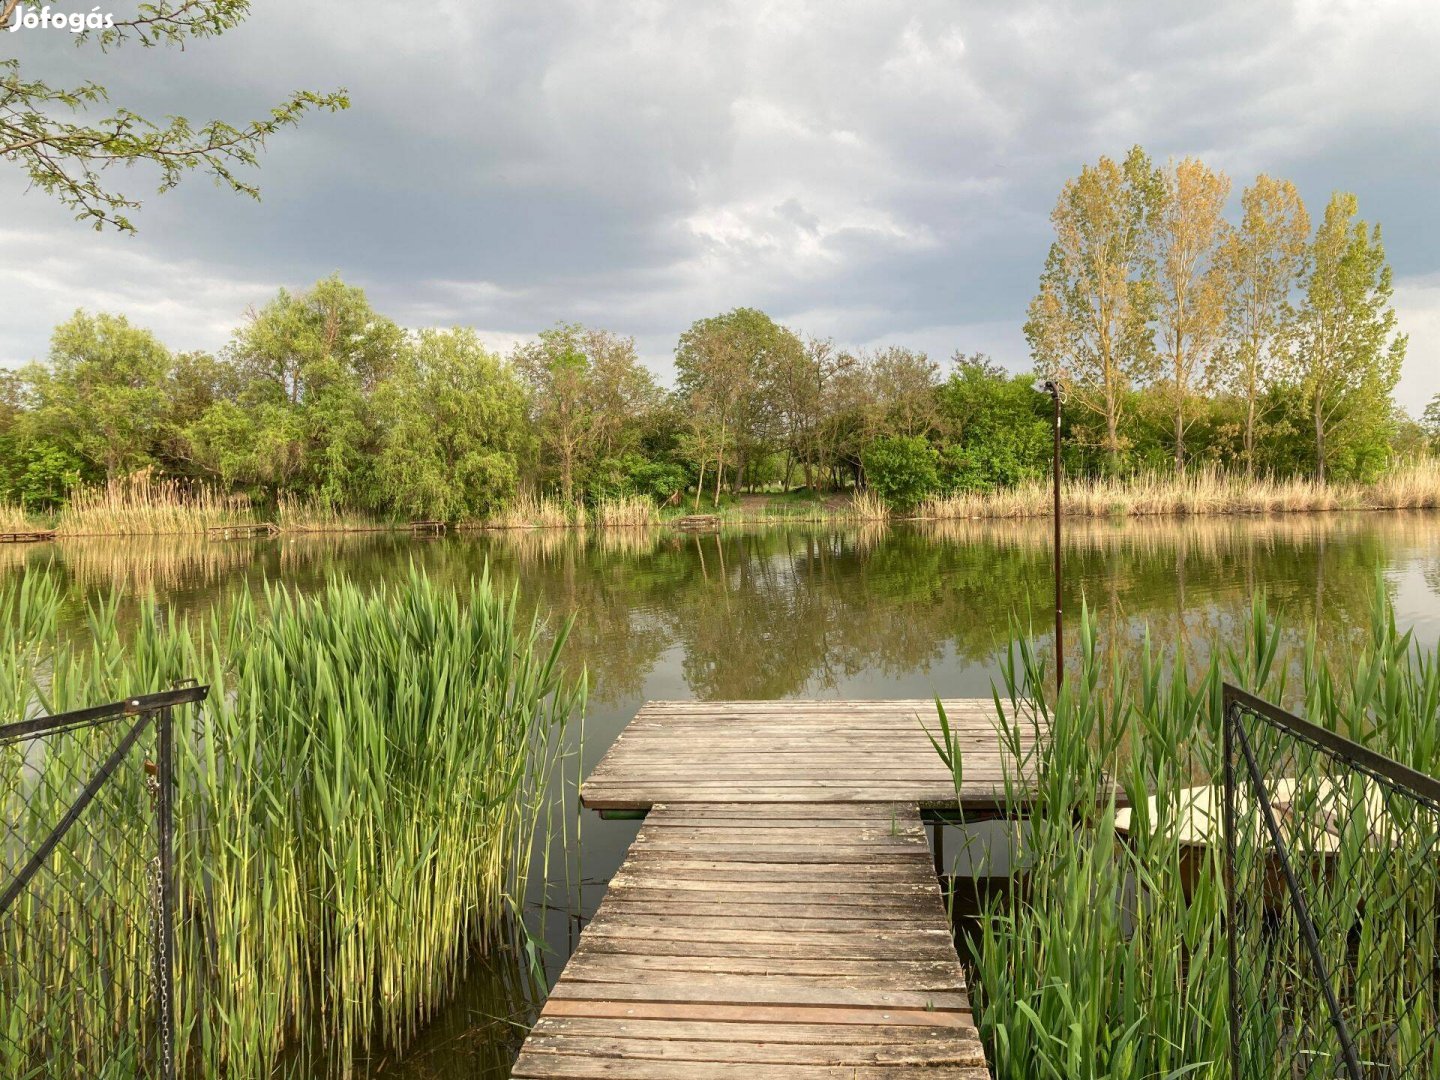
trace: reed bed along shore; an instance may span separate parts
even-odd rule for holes
[[[1073,518],[1185,516],[1440,508],[1440,459],[1407,462],[1370,484],[1321,484],[1307,478],[1249,478],[1208,468],[1181,475],[1155,473],[1120,479],[1073,479],[1062,486],[1062,513]],[[283,494],[272,511],[262,512],[243,495],[226,495],[215,489],[159,478],[146,469],[101,485],[76,489],[67,505],[51,517],[28,513],[13,504],[0,504],[0,532],[55,530],[57,536],[154,535],[202,534],[218,526],[256,524],[266,517],[284,533],[408,531],[410,522],[383,520],[359,511]],[[810,498],[776,494],[747,495],[714,507],[702,504],[698,513],[718,518],[722,524],[859,523],[892,519],[931,521],[1049,518],[1053,504],[1049,483],[1038,479],[1009,488],[928,497],[911,511],[898,512],[872,490]],[[661,507],[645,496],[620,496],[589,504],[524,492],[486,518],[458,521],[459,530],[511,529],[620,528],[661,526],[693,513],[689,501]]]
[[[140,471],[113,479],[106,484],[76,488],[54,522],[54,530],[58,536],[118,535],[130,536],[189,533],[203,533],[207,528],[253,521],[249,500],[242,495],[226,495],[209,488],[190,489],[176,480],[160,478],[150,470]]]
[[[1221,773],[1221,683],[1231,681],[1433,776],[1440,767],[1440,663],[1399,631],[1380,580],[1371,625],[1340,668],[1329,667],[1311,638],[1288,653],[1261,597],[1246,624],[1209,648],[1207,666],[1164,662],[1148,643],[1101,658],[1094,619],[1084,615],[1061,695],[1026,634],[1015,634],[996,699],[1003,739],[1019,755],[1019,731],[1038,721],[1050,729],[1029,763],[1038,778],[1038,798],[1026,826],[1013,828],[1004,888],[991,893],[970,943],[977,1020],[1000,1080],[1043,1078],[1229,1076],[1228,982],[1223,845],[1218,814],[1194,815],[1193,786],[1216,784]],[[1425,988],[1435,948],[1433,829],[1402,859],[1370,842],[1370,827],[1347,825],[1334,874],[1306,877],[1327,963],[1340,977],[1353,1031],[1374,1056],[1404,1055],[1419,1075],[1440,1075],[1440,1045],[1424,1041],[1440,1022],[1440,1008]],[[1333,1064],[1300,1069],[1296,1062],[1329,1049],[1295,918],[1252,900],[1235,930],[1241,958],[1242,1032],[1255,1080],[1336,1074]],[[1421,877],[1414,902],[1400,901],[1393,877],[1401,865]],[[1251,850],[1247,881],[1267,878],[1267,856]],[[1134,828],[1116,826],[1122,804],[1136,807]],[[1021,794],[1011,786],[1006,801],[1019,813]],[[1347,961],[1359,941],[1366,965]],[[1381,856],[1393,856],[1385,874],[1376,874]],[[1193,846],[1194,829],[1202,830],[1206,843]],[[1355,921],[1364,910],[1385,915]]]
[[[1300,513],[1345,510],[1423,509],[1440,508],[1440,460],[1424,459],[1403,464],[1371,484],[1322,484],[1307,478],[1278,479],[1265,477],[1250,478],[1209,468],[1182,474],[1146,474],[1130,478],[1071,480],[1061,485],[1061,511],[1064,516],[1083,517]],[[1053,493],[1049,482],[1036,480],[1005,489],[933,497],[921,503],[913,516],[923,519],[1008,518],[1049,517],[1053,512]]]
[[[453,991],[470,963],[495,945],[522,901],[526,873],[549,824],[551,780],[562,759],[562,733],[583,706],[584,682],[567,678],[557,663],[566,628],[550,635],[481,577],[457,592],[412,571],[408,579],[367,591],[340,580],[310,597],[271,587],[259,603],[243,596],[224,613],[167,627],[152,608],[122,628],[113,599],[92,608],[88,641],[77,645],[56,642],[57,586],[37,573],[0,586],[0,696],[7,719],[110,701],[196,677],[213,688],[199,716],[186,717],[177,742],[178,1016],[181,1075],[207,1078],[305,1074],[317,1058],[336,1074],[350,1075],[353,1054],[401,1050]],[[151,989],[146,972],[148,909],[145,773],[134,758],[107,785],[108,812],[93,819],[85,844],[56,861],[41,896],[0,929],[0,1076],[52,1075],[44,1062],[76,1062],[73,1075],[102,1075],[88,1064],[136,1061]],[[33,790],[97,760],[100,742],[117,737],[102,725],[53,740],[38,757],[24,746],[0,749],[0,810],[23,843],[43,836],[60,801],[34,797]]]

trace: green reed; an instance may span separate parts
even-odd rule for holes
[[[1372,624],[1339,666],[1324,661],[1313,639],[1290,655],[1262,597],[1228,640],[1211,644],[1208,663],[1195,672],[1184,655],[1164,663],[1146,635],[1131,652],[1097,649],[1095,620],[1089,611],[1080,619],[1078,653],[1059,696],[1028,635],[1017,632],[1003,663],[1003,689],[995,693],[1002,738],[1020,755],[1020,733],[1037,724],[1050,731],[1022,767],[1034,770],[1039,790],[1027,825],[1016,825],[1011,887],[989,901],[972,950],[978,1023],[999,1078],[1229,1078],[1228,975],[1221,821],[1208,820],[1208,845],[1187,848],[1180,840],[1189,819],[1189,788],[1219,782],[1222,760],[1221,683],[1229,680],[1431,774],[1436,773],[1440,678],[1435,656],[1398,631],[1383,585],[1378,583]],[[1385,1050],[1413,1062],[1424,1037],[1440,1022],[1434,1003],[1418,992],[1435,956],[1436,855],[1433,824],[1405,820],[1402,807],[1395,818],[1410,839],[1389,852],[1388,872],[1376,883],[1377,846],[1360,828],[1347,828],[1329,874],[1308,876],[1309,900],[1361,1051]],[[1297,1067],[1298,1050],[1331,1050],[1292,914],[1261,913],[1266,856],[1257,842],[1242,846],[1237,860],[1252,901],[1238,927],[1247,1077],[1338,1075],[1335,1058]],[[1132,828],[1116,829],[1117,804],[1134,806]],[[1012,776],[1006,799],[1018,814],[1023,794]],[[1369,966],[1346,963],[1358,947]]]
[[[493,945],[522,900],[526,874],[549,815],[547,787],[561,762],[563,729],[583,707],[584,683],[566,678],[557,661],[568,625],[551,635],[482,577],[457,593],[412,570],[407,579],[366,590],[341,580],[310,597],[275,586],[201,623],[168,626],[154,603],[123,628],[114,600],[93,606],[85,645],[53,645],[53,601],[29,578],[0,596],[0,619],[39,627],[27,640],[51,643],[42,665],[5,661],[0,680],[9,707],[38,695],[44,711],[60,711],[166,687],[187,676],[213,687],[199,718],[177,714],[178,1013],[183,1076],[270,1076],[320,1058],[348,1074],[353,1056],[377,1045],[402,1049],[453,992],[475,956]],[[83,911],[55,887],[30,929],[60,924],[83,933],[37,942],[21,917],[5,947],[30,947],[27,959],[44,976],[0,1003],[0,1025],[13,1030],[24,1016],[50,1015],[51,1040],[61,1025],[96,1045],[68,1051],[84,1062],[122,1062],[147,1033],[141,1003],[148,1000],[146,882],[135,861],[114,856],[126,844],[148,842],[143,774],[133,767],[117,775],[104,821],[130,827],[130,837],[100,834],[81,852],[56,858],[55,879],[76,893],[80,875],[98,876],[104,887]],[[0,795],[11,813],[23,797],[22,767],[5,756]],[[104,734],[98,731],[56,743],[55,768]],[[27,803],[22,818],[40,829],[57,808]],[[85,994],[54,995],[59,976]]]

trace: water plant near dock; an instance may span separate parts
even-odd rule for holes
[[[242,596],[204,621],[169,624],[152,602],[133,625],[123,625],[113,600],[92,607],[88,640],[67,646],[53,642],[54,594],[23,579],[0,597],[10,627],[35,627],[5,654],[4,703],[14,717],[38,698],[52,712],[127,696],[193,675],[213,689],[196,727],[178,742],[177,800],[180,934],[178,1013],[183,1076],[266,1076],[321,1055],[337,1072],[349,1073],[352,1054],[378,1044],[401,1049],[447,998],[476,955],[490,947],[519,903],[531,857],[548,817],[550,780],[561,759],[561,733],[583,703],[583,683],[564,676],[558,659],[567,628],[550,635],[482,576],[460,590],[445,589],[413,570],[407,578],[369,590],[339,579],[311,596],[271,586],[258,601]],[[102,980],[111,965],[85,951],[84,934],[44,942],[57,977]],[[104,1032],[118,1054],[137,1029],[103,1022],[106,998],[97,992],[75,1031]],[[135,895],[117,883],[112,900],[66,915],[78,925],[124,920]],[[7,750],[0,782],[10,799],[23,781],[23,759]],[[0,1024],[8,1030],[37,1003],[12,999],[0,1001]],[[10,924],[10,934],[42,933],[43,925]],[[115,947],[144,948],[133,936]]]
[[[1008,889],[989,900],[972,941],[979,1023],[999,1078],[1229,1076],[1228,983],[1223,843],[1213,814],[1198,823],[1189,809],[1195,786],[1216,783],[1221,769],[1221,685],[1227,680],[1301,710],[1308,719],[1432,775],[1440,764],[1440,668],[1432,651],[1418,649],[1397,627],[1382,583],[1377,583],[1373,620],[1341,666],[1330,666],[1313,638],[1292,650],[1260,598],[1226,644],[1214,643],[1198,670],[1182,656],[1162,659],[1146,637],[1136,650],[1098,650],[1095,619],[1087,612],[1081,623],[1078,664],[1067,664],[1067,682],[1059,697],[1028,637],[1016,634],[1004,670],[1002,735],[1018,747],[1018,732],[1039,718],[1052,733],[1035,753],[1040,796],[1027,826],[1013,834],[1018,858]],[[1293,965],[1253,966],[1273,983],[1240,985],[1244,1000],[1277,1000],[1298,985],[1299,937],[1266,940],[1260,930],[1239,942],[1239,949],[1294,948]],[[1357,908],[1353,890],[1317,888],[1311,913],[1319,925],[1339,929],[1332,947],[1342,961]],[[1346,997],[1375,1009],[1395,1009],[1396,988],[1386,981],[1393,966],[1348,968]],[[1371,920],[1365,931],[1369,956],[1399,961],[1412,946],[1405,921]],[[1401,1001],[1410,1025],[1436,1024],[1435,1003]],[[1362,840],[1343,853],[1349,879],[1375,859]],[[1199,827],[1209,830],[1207,844],[1186,846],[1186,834]],[[1116,824],[1121,803],[1133,805],[1133,828]],[[1425,889],[1436,890],[1432,854]]]

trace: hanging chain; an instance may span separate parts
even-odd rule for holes
[[[170,1006],[171,988],[170,984],[169,943],[165,934],[163,917],[165,880],[159,854],[150,859],[148,870],[152,911],[152,924],[155,929],[155,962],[151,972],[152,993],[159,1005],[159,1031],[161,1066],[160,1077],[174,1076],[173,1047],[170,1026],[171,1010]],[[160,785],[157,765],[148,759],[144,763],[147,790],[153,808],[159,804]]]

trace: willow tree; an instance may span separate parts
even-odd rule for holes
[[[1225,313],[1225,279],[1217,259],[1228,228],[1223,216],[1230,189],[1230,179],[1193,157],[1165,167],[1160,175],[1153,224],[1156,276],[1156,315],[1168,393],[1173,417],[1174,461],[1177,472],[1185,468],[1185,436],[1190,420],[1187,409],[1194,394],[1204,387],[1211,359],[1220,339]]]
[[[1058,381],[1072,398],[1099,416],[1105,430],[1101,440],[1109,472],[1117,472],[1124,443],[1120,427],[1127,393],[1136,379],[1148,377],[1154,366],[1153,333],[1149,324],[1154,305],[1153,260],[1147,225],[1156,200],[1158,178],[1147,156],[1137,145],[1120,164],[1105,156],[1065,184],[1051,218],[1055,233],[1041,277],[1039,292],[1030,305],[1024,331],[1039,371]]]
[[[21,167],[33,186],[49,193],[98,230],[108,226],[130,233],[135,229],[127,213],[141,204],[109,184],[111,165],[148,164],[158,172],[160,192],[174,188],[186,174],[199,169],[233,191],[257,198],[257,187],[242,177],[244,168],[255,165],[267,138],[296,123],[311,109],[337,110],[349,107],[345,92],[298,91],[269,110],[266,116],[236,126],[218,119],[198,124],[173,113],[158,124],[122,107],[108,111],[108,91],[93,81],[63,86],[30,74],[13,58],[0,61],[0,157]],[[164,0],[136,5],[134,16],[118,18],[94,10],[58,11],[47,5],[33,9],[15,0],[0,0],[0,32],[13,32],[17,38],[68,32],[80,46],[109,51],[126,45],[183,47],[191,40],[218,36],[240,24],[249,14],[249,0]]]
[[[1315,474],[1322,483],[1339,450],[1355,450],[1376,427],[1388,424],[1393,413],[1391,395],[1400,375],[1408,338],[1395,332],[1396,319],[1391,300],[1393,290],[1391,268],[1386,264],[1380,228],[1356,219],[1359,204],[1354,194],[1338,192],[1332,196],[1310,249],[1310,270],[1304,284],[1304,302],[1291,332],[1290,375],[1302,396],[1313,437]]]
[[[1239,226],[1228,233],[1219,255],[1227,295],[1225,341],[1217,355],[1216,380],[1244,403],[1243,452],[1247,475],[1254,477],[1260,402],[1279,372],[1284,356],[1283,344],[1293,312],[1290,302],[1291,291],[1304,269],[1310,226],[1308,214],[1294,183],[1261,174],[1241,195],[1242,218]]]
[[[473,329],[457,328],[449,330],[424,329],[414,336],[403,361],[377,393],[377,412],[382,432],[376,468],[383,503],[416,518],[479,519],[513,496],[518,486],[519,462],[531,443],[525,390],[514,370],[484,348]]]

